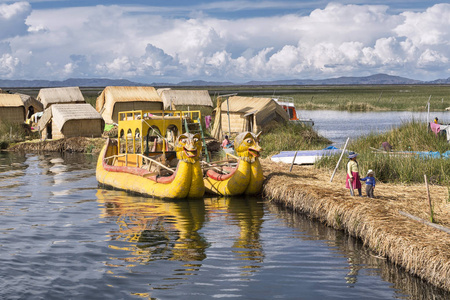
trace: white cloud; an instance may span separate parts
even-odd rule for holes
[[[103,6],[40,10],[32,11],[28,3],[20,2],[9,5],[0,5],[0,28],[14,28],[9,32],[0,31],[0,43],[9,47],[0,47],[0,73],[2,77],[14,77],[21,76],[25,79],[64,79],[68,76],[124,78],[149,82],[156,81],[202,79],[218,81],[274,80],[272,79],[364,75],[394,69],[402,76],[424,79],[447,77],[445,68],[450,56],[450,4],[435,5],[422,12],[406,12],[391,15],[386,5],[346,5],[330,3],[323,9],[316,9],[306,16],[293,14],[276,16],[227,20],[210,17],[201,13],[191,18],[167,18],[155,15],[149,8],[112,6]],[[275,2],[265,2],[260,5],[271,6]],[[427,76],[432,78],[422,78],[425,68]],[[225,1],[214,5],[227,6]]]
[[[429,8],[423,12],[416,13],[412,12],[406,12],[401,15],[405,17],[405,21],[393,30],[400,36],[406,37],[412,41],[414,45],[420,46],[429,45],[449,45],[450,41],[450,4],[439,4]]]
[[[12,74],[14,74],[15,69],[19,63],[19,59],[15,58],[9,54],[4,54],[0,56],[0,76],[1,76],[5,78],[12,78]]]
[[[10,5],[4,4],[0,4],[0,40],[7,38],[25,34],[28,28],[25,23],[25,19],[31,11],[31,6],[26,2],[17,2]]]

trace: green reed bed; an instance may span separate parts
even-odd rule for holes
[[[30,129],[23,124],[17,124],[6,122],[0,122],[0,149],[7,149],[11,144],[23,141],[29,136],[29,137],[33,136],[37,137],[38,133],[32,133]]]
[[[409,153],[398,153],[402,151],[419,151],[430,152],[428,151],[443,153],[450,150],[450,145],[448,144],[444,135],[437,136],[428,129],[427,124],[418,122],[413,120],[382,134],[375,134],[373,133],[350,142],[347,148],[358,153],[358,160],[361,172],[364,176],[368,169],[375,170],[375,177],[382,182],[403,183],[418,183],[423,182],[425,173],[431,183],[450,185],[450,159],[438,158],[425,158]],[[338,156],[324,158],[316,163],[316,167],[334,169],[339,158]],[[384,153],[371,148],[379,149],[381,145],[385,140],[394,146],[393,152],[389,153]],[[340,165],[340,170],[345,170],[347,158],[344,158]]]
[[[295,104],[298,109],[305,109],[309,110],[324,109],[354,111],[372,111],[376,110],[395,111],[424,111],[429,98],[431,111],[440,111],[450,106],[450,86],[446,85],[356,85],[354,86],[307,86],[285,87],[273,87],[273,91],[267,91],[263,96],[279,95],[289,97]]]
[[[261,135],[261,140],[260,144],[264,150],[262,153],[263,157],[267,157],[280,152],[281,151],[304,150],[315,149],[320,149],[325,147],[331,143],[329,140],[319,135],[312,127],[293,123],[288,123],[281,125],[275,125]]]

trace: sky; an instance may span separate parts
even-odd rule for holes
[[[67,1],[63,0],[10,1],[0,0],[0,79],[47,80],[64,80],[70,78],[98,78],[125,79],[142,83],[173,83],[195,80],[242,83],[254,80],[263,81],[294,79],[321,79],[345,76],[367,76],[380,73],[426,81],[450,78],[450,4],[443,1],[421,0],[362,0],[356,1],[250,0],[212,1],[200,0],[120,0],[110,1],[88,0]]]

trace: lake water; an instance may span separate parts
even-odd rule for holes
[[[450,112],[434,112],[429,115],[425,112],[354,112],[323,110],[300,110],[298,112],[301,118],[311,118],[314,122],[314,128],[323,136],[329,139],[338,146],[343,145],[348,137],[353,138],[373,132],[384,132],[405,122],[413,120],[427,122],[427,117],[431,123],[436,116],[444,124],[450,123]]]
[[[176,201],[165,201],[99,188],[95,177],[96,156],[81,154],[20,154],[0,152],[0,299],[392,299],[450,299],[450,295],[410,275],[364,247],[360,241],[324,225],[255,197],[245,198],[210,198]],[[314,117],[317,126],[325,132],[332,131],[323,127],[318,118]]]

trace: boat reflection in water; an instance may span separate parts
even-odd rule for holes
[[[114,244],[109,247],[127,251],[133,256],[124,259],[128,262],[145,263],[150,261],[159,260],[200,261],[206,257],[205,251],[208,247],[208,242],[198,233],[205,221],[205,206],[202,199],[186,199],[175,201],[130,196],[122,192],[102,190],[98,190],[97,195],[98,200],[104,203],[104,210],[103,217],[107,218],[114,217],[118,226],[116,231],[111,232],[111,241],[121,241],[127,242],[127,246],[118,246]]]
[[[253,198],[229,198],[219,197],[199,199],[168,200],[156,199],[129,195],[124,192],[98,189],[97,194],[98,201],[102,204],[101,209],[103,218],[117,223],[117,229],[111,232],[110,248],[123,251],[122,255],[113,258],[113,264],[121,265],[118,261],[126,262],[129,267],[148,264],[153,261],[161,260],[180,261],[185,262],[182,267],[176,266],[175,275],[195,275],[202,265],[197,263],[207,258],[207,251],[211,244],[217,245],[230,242],[230,251],[225,255],[233,257],[238,261],[241,276],[258,269],[264,258],[263,248],[260,241],[260,232],[264,213],[263,208],[263,203]],[[227,231],[220,225],[218,231],[205,228],[205,224],[212,224],[213,229],[218,218],[222,219],[218,223],[227,225]],[[233,230],[228,230],[236,225],[240,233]],[[210,242],[205,235],[209,235]]]
[[[255,197],[238,198],[222,197],[217,197],[213,198],[204,198],[210,218],[224,214],[226,218],[227,225],[236,225],[239,231],[239,235],[233,237],[234,241],[232,247],[232,252],[237,260],[248,261],[240,267],[244,270],[243,276],[248,272],[252,272],[260,268],[264,258],[264,252],[260,237],[261,230],[263,222],[264,210],[262,200]]]

